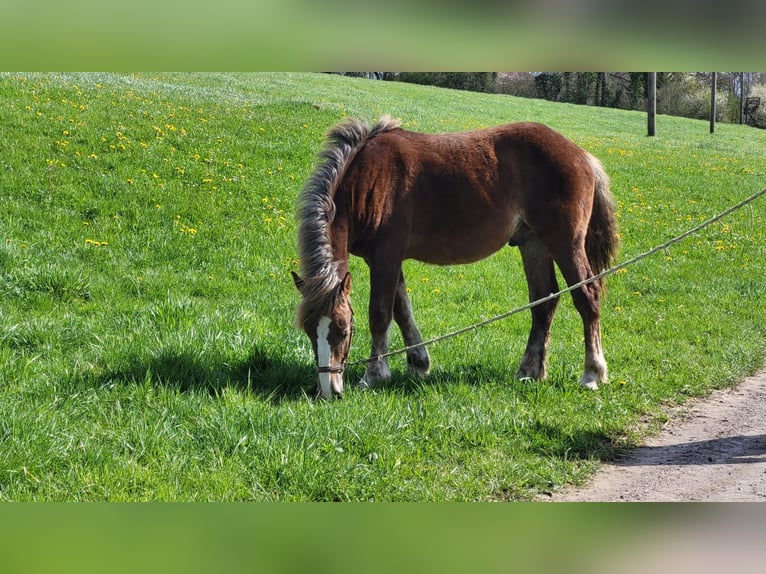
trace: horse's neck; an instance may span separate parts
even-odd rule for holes
[[[349,220],[347,211],[339,210],[336,214],[330,229],[330,237],[334,261],[338,262],[338,276],[342,278],[348,272],[349,250]]]

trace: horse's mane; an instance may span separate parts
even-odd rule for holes
[[[365,143],[377,135],[400,127],[400,122],[384,115],[371,127],[358,119],[352,118],[332,128],[327,135],[324,149],[318,156],[319,162],[298,197],[296,216],[298,227],[297,240],[303,284],[301,288],[302,300],[297,310],[296,323],[301,328],[319,315],[328,313],[338,295],[339,286],[342,279],[337,272],[339,262],[334,260],[330,236],[330,230],[335,214],[334,195],[347,167]]]

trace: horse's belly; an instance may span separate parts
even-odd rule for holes
[[[484,222],[441,229],[413,230],[405,257],[429,263],[441,265],[472,263],[488,257],[506,245],[513,234],[518,224],[514,221],[507,220],[497,221],[485,220]]]

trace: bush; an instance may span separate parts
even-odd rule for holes
[[[710,119],[710,86],[700,82],[691,75],[685,75],[666,83],[657,90],[657,112],[659,113],[697,119]],[[716,97],[716,121],[722,121],[730,115],[730,103],[725,93],[718,91]]]
[[[494,91],[498,93],[522,97],[533,98],[540,97],[535,82],[535,78],[533,74],[528,72],[502,72],[497,75]]]
[[[755,127],[766,129],[766,85],[756,85],[751,88],[750,97],[759,97],[761,101],[755,115]]]

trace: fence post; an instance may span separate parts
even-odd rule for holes
[[[656,130],[655,131],[656,117],[656,72],[648,72],[647,90],[648,90],[647,108],[648,116],[648,136],[655,136]]]
[[[713,71],[711,81],[711,101],[710,124],[710,134],[714,133],[715,129],[716,115],[716,105],[717,83],[717,73]]]

